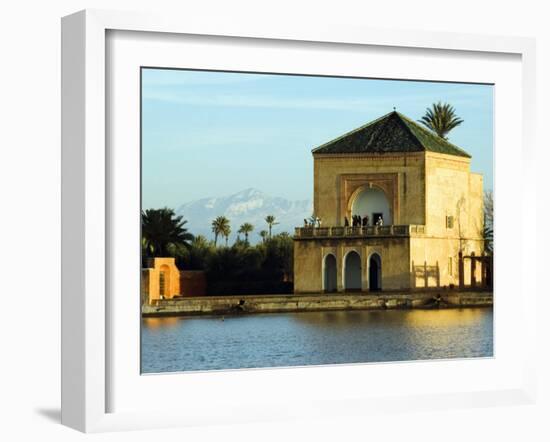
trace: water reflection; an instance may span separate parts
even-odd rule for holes
[[[426,359],[493,356],[493,322],[492,309],[475,309],[363,311],[318,312],[241,316],[186,318],[149,318],[142,321],[142,372],[152,372],[306,365],[363,362],[396,361]]]
[[[159,329],[176,327],[178,325],[179,319],[178,317],[171,317],[159,318],[152,317],[148,318],[142,318],[142,325],[148,329],[151,330]]]
[[[486,309],[480,309],[469,308],[465,309],[418,310],[385,310],[362,311],[350,312],[346,311],[314,312],[306,314],[296,314],[291,318],[295,321],[313,326],[317,326],[324,327],[328,325],[335,326],[342,325],[346,327],[351,323],[364,324],[362,325],[381,323],[384,325],[399,324],[407,324],[414,327],[432,326],[433,327],[450,327],[458,325],[465,325],[479,321],[480,317],[487,314]]]

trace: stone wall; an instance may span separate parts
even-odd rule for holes
[[[180,273],[175,264],[175,258],[169,257],[158,257],[150,260],[151,267],[142,270],[142,301],[150,304],[159,299],[170,299],[176,296],[180,295]]]
[[[439,308],[492,306],[493,302],[492,292],[468,292],[440,291],[442,292],[398,293],[389,293],[377,295],[320,295],[312,296],[280,295],[205,297],[201,298],[180,298],[169,300],[158,301],[151,305],[144,305],[142,311],[143,316],[207,315],[217,314],[222,315],[254,313],[348,310],[428,308]]]
[[[447,287],[451,285],[459,287],[459,253],[461,249],[465,255],[469,255],[473,252],[477,256],[481,255],[483,250],[483,241],[478,239],[442,238],[431,237],[417,238],[413,237],[410,244],[411,288],[416,289],[427,287]],[[471,277],[471,267],[468,262],[464,267],[464,279],[466,286],[470,285]],[[477,281],[481,281],[481,268],[478,264],[475,274]]]
[[[314,155],[314,213],[322,219],[324,225],[331,226],[344,225],[344,217],[349,204],[349,199],[354,190],[359,186],[371,182],[381,181],[380,187],[385,189],[391,204],[397,213],[393,213],[393,224],[425,224],[425,210],[424,153],[413,153],[374,155]],[[349,189],[344,188],[349,184]]]
[[[294,293],[317,293],[323,291],[323,260],[328,254],[332,254],[336,257],[337,291],[341,292],[345,291],[344,280],[344,263],[346,254],[352,251],[357,252],[361,259],[361,269],[362,291],[369,291],[369,259],[373,253],[377,253],[381,258],[382,268],[382,277],[381,286],[382,290],[406,289],[410,286],[409,265],[409,238],[396,238],[383,237],[364,239],[340,238],[317,240],[295,240],[294,245]]]
[[[373,238],[360,238],[296,239],[294,245],[294,293],[323,292],[323,279],[324,257],[330,253],[335,256],[337,265],[337,291],[345,291],[343,269],[346,253],[355,250],[361,258],[362,291],[369,291],[369,258],[372,253],[378,253],[382,261],[382,290],[433,288],[459,285],[459,254],[480,256],[483,251],[483,177],[470,172],[470,158],[429,152],[396,154],[314,155],[314,211],[325,227],[341,226],[349,213],[353,198],[361,191],[361,186],[376,186],[383,190],[388,199],[394,225],[420,224],[425,227],[422,234],[411,234],[410,238],[381,237]],[[470,265],[465,265],[463,271],[464,282],[467,287],[470,281],[481,279],[481,269],[478,265],[473,276]]]
[[[470,173],[470,158],[428,152],[426,156],[426,226],[428,234],[435,237],[478,239],[482,238],[483,220],[483,180],[481,175]],[[446,224],[449,216],[453,218],[451,228]]]

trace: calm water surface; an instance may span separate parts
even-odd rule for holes
[[[493,355],[493,310],[488,308],[467,309],[323,312],[268,314],[244,316],[211,317],[169,318],[146,318],[142,320],[142,373],[153,373],[179,371],[314,365],[346,363],[416,360],[423,359],[487,357]]]

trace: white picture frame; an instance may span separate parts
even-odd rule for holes
[[[242,422],[316,416],[367,414],[376,409],[390,412],[407,409],[431,409],[508,404],[533,403],[536,394],[534,337],[536,308],[525,309],[527,304],[536,302],[536,288],[534,279],[524,277],[521,282],[522,298],[517,307],[524,313],[519,319],[526,338],[521,363],[524,370],[520,381],[488,390],[476,389],[459,393],[432,392],[428,394],[367,396],[314,398],[299,406],[281,405],[254,407],[252,400],[238,404],[236,415],[229,411],[209,414],[199,407],[192,413],[177,410],[161,413],[155,410],[109,411],[108,397],[111,387],[108,374],[112,356],[107,338],[111,316],[107,295],[109,275],[110,208],[106,123],[108,117],[106,72],[107,54],[106,36],[109,31],[155,32],[165,35],[195,35],[260,39],[291,42],[336,43],[343,45],[365,45],[383,48],[409,48],[477,53],[512,54],[521,57],[522,90],[521,137],[522,174],[528,177],[534,162],[535,40],[525,38],[405,31],[396,31],[316,25],[299,27],[278,23],[271,26],[244,22],[210,23],[206,20],[95,10],[86,10],[63,18],[62,25],[62,424],[87,432],[208,424],[216,422]],[[525,186],[518,190],[522,206],[529,209],[524,216],[535,220],[536,193]],[[515,232],[519,245],[521,262],[536,254],[534,241],[521,241],[523,230]],[[255,378],[255,382],[263,382],[269,370],[232,373],[233,379]],[[348,374],[355,377],[364,368],[355,366]],[[175,377],[165,376],[165,383],[175,382]],[[497,228],[495,236],[498,245],[499,232]]]

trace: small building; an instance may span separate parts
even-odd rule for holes
[[[175,263],[175,258],[171,257],[157,257],[146,260],[145,268],[142,269],[141,283],[142,303],[151,304],[158,300],[171,299],[181,294],[180,285],[180,272]]]
[[[470,171],[471,155],[399,113],[394,111],[312,150],[314,171],[314,214],[321,221],[315,225],[296,228],[294,239],[294,292],[302,293],[397,290],[409,290],[470,285],[482,280],[484,260],[470,258],[471,265],[463,266],[463,256],[482,256],[484,247],[483,232],[483,176]]]
[[[207,285],[205,271],[185,271],[179,270],[175,263],[175,258],[171,257],[156,257],[146,259],[144,268],[142,268],[141,277],[141,283],[142,305],[147,304],[151,305],[156,303],[161,300],[166,300],[183,297],[198,296],[205,296]]]

